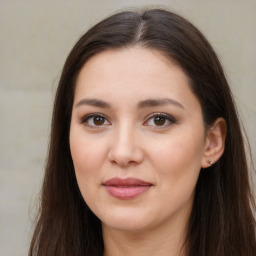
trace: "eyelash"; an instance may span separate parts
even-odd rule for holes
[[[93,122],[93,120],[94,118],[99,117],[104,119],[104,124],[106,120],[107,121],[109,122],[107,123],[111,124],[108,120],[108,118],[106,118],[103,114],[97,113],[94,113],[87,115],[81,119],[81,123],[84,124],[85,124],[91,128],[99,128],[103,125],[92,125],[88,123],[91,118]]]
[[[154,113],[147,117],[147,118],[143,125],[148,126],[154,126],[158,128],[158,129],[165,128],[171,125],[171,124],[175,124],[177,122],[175,118],[172,116],[165,113]],[[111,125],[111,122],[109,122],[107,117],[104,115],[100,113],[94,113],[87,115],[81,119],[81,123],[84,124],[85,124],[91,128],[100,128],[105,125],[106,120],[109,123],[106,125]],[[150,125],[148,124],[150,120],[155,119],[156,118],[163,118],[164,122],[164,125]],[[92,119],[93,122],[95,117],[96,118],[97,117],[103,118],[104,123],[99,125],[94,124],[94,125],[89,124],[90,119]],[[170,123],[166,124],[166,122],[167,121]],[[154,122],[156,120],[153,120],[153,121]]]
[[[152,114],[151,114],[143,124],[149,126],[151,126],[146,124],[147,122],[148,124],[149,120],[152,120],[152,118],[154,123],[155,120],[153,119],[160,117],[158,118],[163,118],[164,120],[164,125],[159,125],[161,126],[155,125],[154,126],[159,128],[159,129],[168,127],[169,126],[172,124],[175,124],[177,121],[174,117],[168,114],[164,113],[154,113]],[[170,123],[166,124],[166,122],[167,121]]]

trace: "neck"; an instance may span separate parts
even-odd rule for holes
[[[165,223],[152,230],[138,231],[125,231],[115,230],[105,226],[103,226],[104,252],[104,256],[131,256],[129,255],[138,256],[185,256],[185,247],[184,245],[186,233],[186,225],[181,229],[180,223],[175,224],[171,227]]]

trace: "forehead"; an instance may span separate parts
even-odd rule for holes
[[[157,98],[165,97],[169,96],[178,100],[185,101],[189,99],[198,103],[196,98],[190,88],[189,79],[179,66],[175,62],[164,56],[161,52],[157,50],[139,47],[132,47],[123,49],[111,50],[107,50],[95,55],[86,62],[79,74],[76,85],[75,96],[75,101],[80,100],[84,97],[104,97],[108,99],[118,101],[119,98],[121,103],[129,99],[129,101],[144,100],[153,96]]]

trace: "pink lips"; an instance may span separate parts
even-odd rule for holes
[[[114,197],[118,198],[119,199],[131,199],[136,197],[147,191],[152,185],[152,184],[139,179],[133,178],[119,179],[121,178],[113,178],[103,183],[108,193]]]

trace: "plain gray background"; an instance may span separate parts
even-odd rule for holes
[[[73,1],[57,0],[53,1],[11,0],[0,0],[0,29],[1,33],[0,48],[0,162],[0,256],[19,256],[27,254],[31,232],[31,227],[36,207],[36,199],[40,190],[47,151],[52,105],[59,76],[66,57],[77,39],[91,26],[103,18],[118,10],[141,6],[164,6],[186,17],[204,33],[218,53],[235,96],[243,122],[247,129],[253,152],[255,163],[256,141],[255,129],[256,125],[256,48],[256,0],[189,0],[149,1],[101,0]]]

